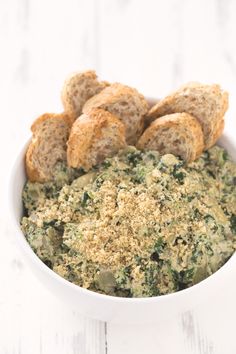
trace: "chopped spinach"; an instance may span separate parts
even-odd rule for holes
[[[230,218],[231,229],[233,233],[236,233],[236,215],[232,214]]]
[[[81,203],[82,207],[86,206],[87,202],[91,199],[92,199],[90,195],[87,191],[85,191],[82,196],[81,201]]]

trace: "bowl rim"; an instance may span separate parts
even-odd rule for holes
[[[28,140],[21,149],[14,162],[11,170],[8,188],[8,202],[9,214],[13,220],[12,224],[17,236],[13,238],[15,241],[26,256],[30,258],[33,263],[55,281],[60,283],[64,286],[78,293],[82,293],[87,296],[96,300],[104,300],[111,303],[144,304],[159,303],[169,301],[175,299],[175,300],[182,299],[208,286],[217,281],[221,278],[225,278],[225,274],[229,272],[230,269],[236,268],[236,252],[234,252],[227,262],[215,272],[200,282],[188,288],[172,293],[150,297],[135,297],[131,298],[125,297],[118,297],[99,293],[79,286],[67,280],[59,275],[47,266],[44,263],[34,252],[27,241],[20,227],[19,219],[18,221],[14,207],[14,201],[15,199],[13,189],[14,182],[16,178],[18,170],[22,167],[22,163],[24,163],[24,158],[30,139]],[[233,147],[235,146],[225,133],[222,136],[221,141],[226,141]]]

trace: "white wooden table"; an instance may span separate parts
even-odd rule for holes
[[[70,354],[74,353],[87,354],[134,354],[152,353],[169,354],[236,354],[235,332],[236,324],[236,278],[221,304],[215,299],[209,299],[209,305],[189,313],[184,313],[173,321],[168,330],[154,326],[111,325],[80,317],[77,311],[72,311],[44,288],[33,275],[15,245],[7,208],[7,185],[9,172],[17,152],[29,135],[29,127],[33,119],[46,111],[61,111],[60,89],[67,74],[78,69],[95,68],[102,78],[111,81],[120,81],[136,87],[147,96],[160,97],[187,81],[217,82],[230,91],[231,97],[226,129],[233,135],[236,130],[234,119],[236,111],[236,46],[235,42],[236,24],[236,0],[170,0],[166,1],[102,0],[0,0],[0,94],[1,134],[0,141],[1,171],[0,175],[1,181],[0,201],[1,205],[0,232],[0,354]]]

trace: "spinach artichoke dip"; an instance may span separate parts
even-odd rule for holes
[[[122,150],[115,157],[106,159],[104,163],[87,173],[58,164],[55,173],[54,182],[40,184],[27,182],[23,191],[23,199],[25,214],[21,223],[23,231],[32,249],[45,264],[67,280],[82,287],[104,294],[127,297],[149,297],[171,293],[191,286],[206,278],[220,268],[234,252],[236,247],[236,165],[229,157],[224,149],[215,146],[202,154],[200,158],[186,166],[183,161],[171,154],[161,156],[155,151],[142,152],[132,147]]]

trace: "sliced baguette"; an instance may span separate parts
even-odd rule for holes
[[[103,90],[98,94],[89,99],[85,104],[83,108],[83,113],[87,113],[93,108],[101,108],[108,111],[116,116],[124,123],[126,131],[126,139],[127,143],[131,145],[136,143],[138,139],[142,133],[144,128],[144,116],[148,110],[148,104],[143,95],[140,94],[136,89],[123,85],[119,83],[114,83],[108,87]]]
[[[186,112],[196,117],[202,126],[204,135],[205,149],[207,149],[213,145],[214,145],[218,137],[219,137],[218,128],[222,124],[220,124],[228,107],[228,93],[222,90],[219,85],[206,85],[195,82],[191,82],[183,86],[178,90],[165,98],[152,107],[147,115],[147,119],[149,123],[160,117],[168,114]]]
[[[68,165],[75,168],[83,168],[86,172],[92,167],[102,162],[107,157],[113,156],[113,155],[126,146],[125,137],[125,128],[123,123],[115,116],[104,110],[94,108],[87,113],[81,115],[74,123],[72,127],[68,142],[67,157]]]
[[[53,175],[54,167],[58,161],[66,161],[66,144],[72,124],[72,117],[64,113],[60,114],[46,113],[39,117],[33,124],[31,128],[33,136],[26,154],[26,171],[29,180],[33,182],[46,182],[53,179]]]
[[[215,144],[222,134],[225,126],[225,122],[223,118],[222,120],[220,120],[217,124],[215,128],[214,133],[212,137],[212,140],[213,144],[211,146]]]
[[[192,116],[186,113],[177,113],[173,114],[167,115],[155,120],[145,131],[138,142],[137,147],[142,150],[156,150],[163,154],[170,153],[180,157],[187,162],[191,162],[200,156],[204,148],[203,134],[201,126],[197,120]]]
[[[95,71],[89,70],[88,71],[78,72],[72,74],[65,82],[62,90],[61,97],[65,112],[67,112],[72,115],[76,118],[81,114],[83,106],[87,100],[93,96],[98,93],[107,86],[110,85],[106,82],[99,82],[96,75]]]

